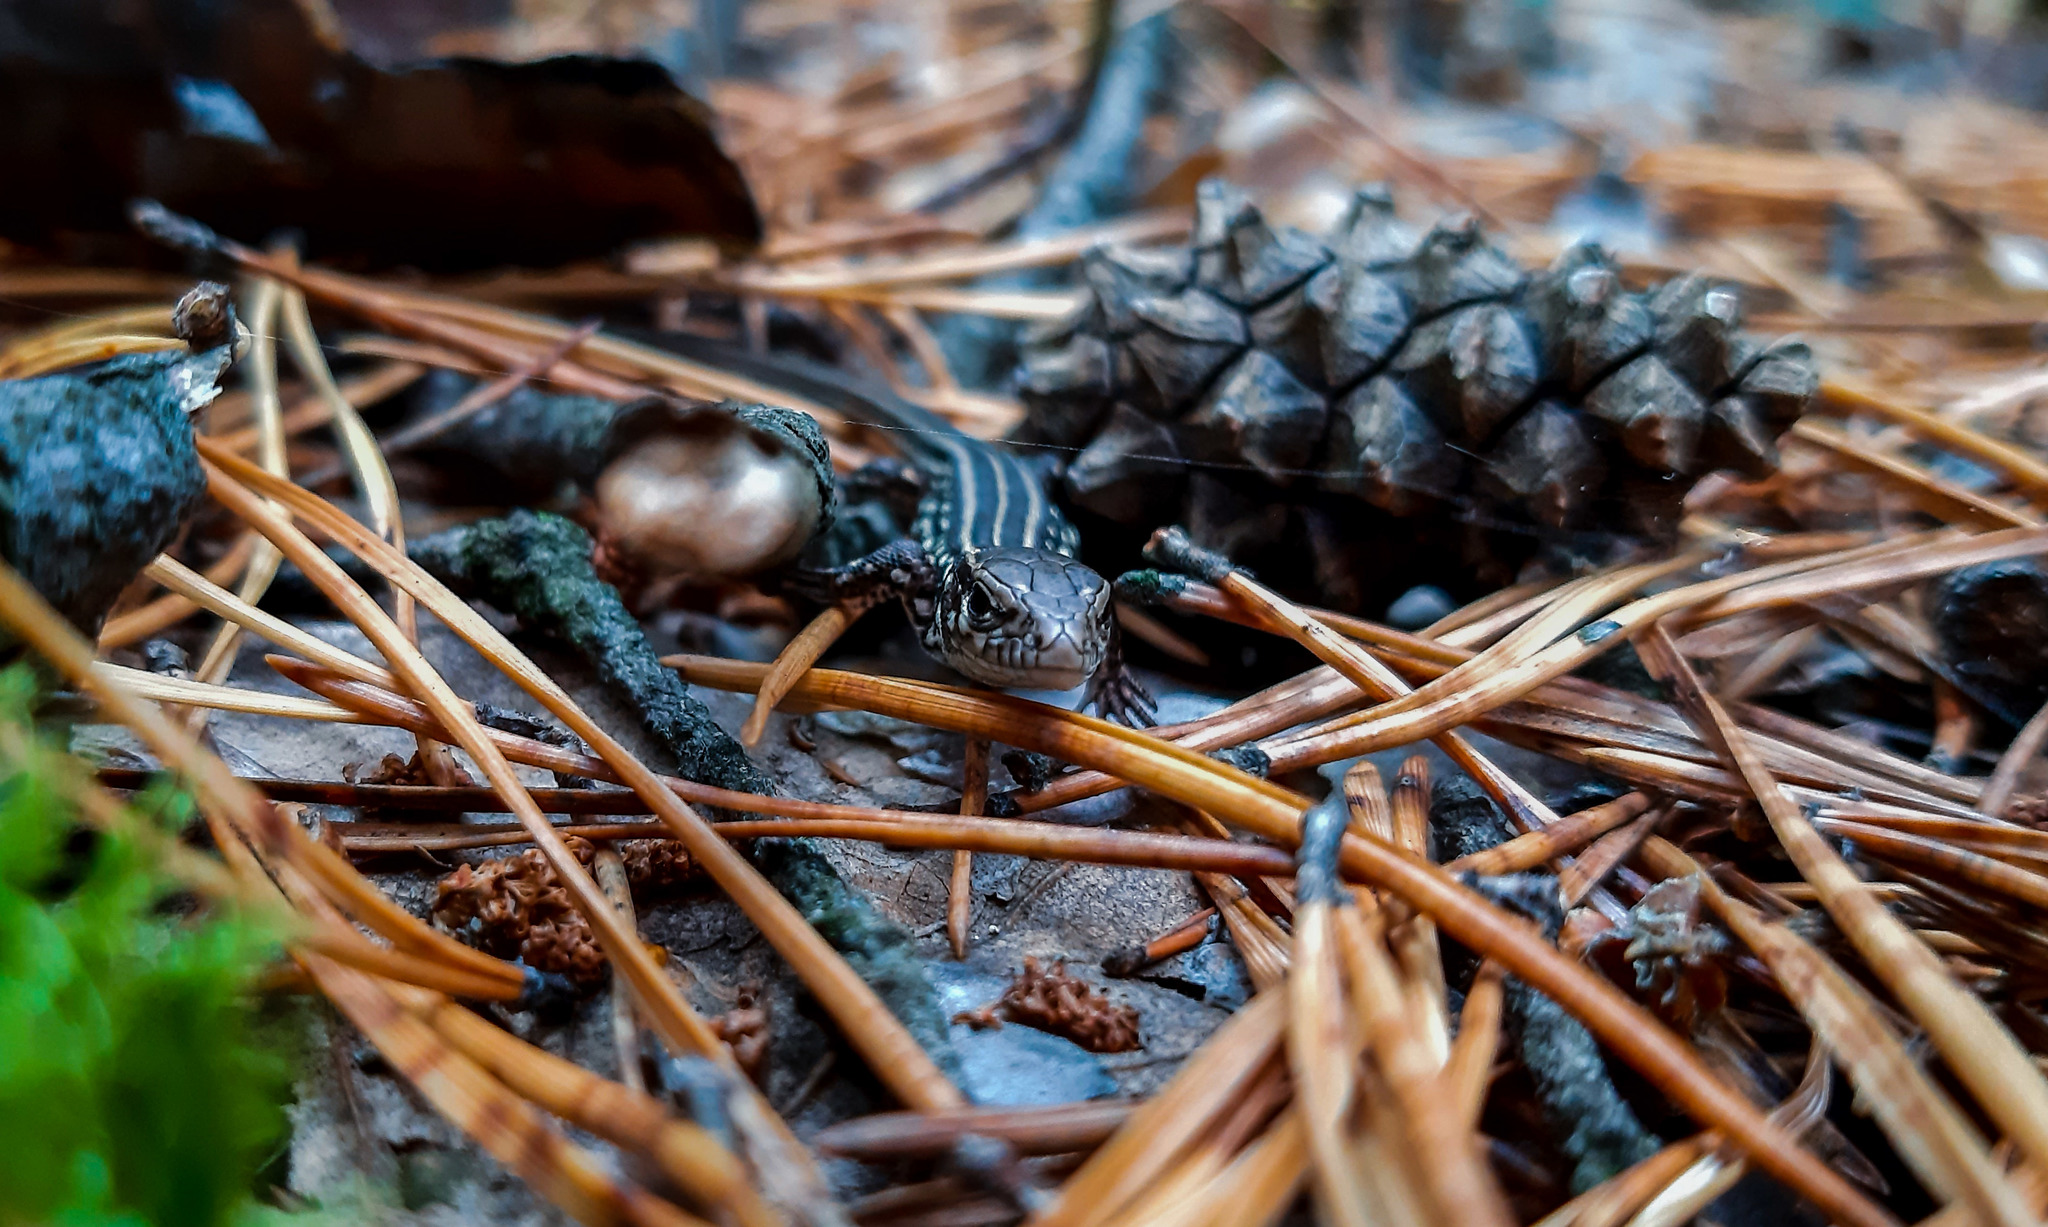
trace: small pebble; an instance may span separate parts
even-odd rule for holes
[[[1389,606],[1386,613],[1386,622],[1399,629],[1413,631],[1429,626],[1454,612],[1457,607],[1451,596],[1441,588],[1431,585],[1418,585],[1411,588]]]

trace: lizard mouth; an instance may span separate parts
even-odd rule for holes
[[[971,645],[948,663],[975,682],[990,686],[1040,690],[1071,690],[1086,683],[1100,664],[1102,652],[1085,650],[1072,629],[1054,629],[1050,633],[986,640],[979,645]]]

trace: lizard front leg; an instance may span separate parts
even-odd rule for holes
[[[853,606],[857,614],[891,598],[900,599],[920,637],[931,621],[938,576],[921,544],[909,538],[901,538],[849,563],[829,569],[801,570],[792,573],[786,584],[791,590],[824,604]]]

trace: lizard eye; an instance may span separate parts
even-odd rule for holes
[[[979,631],[994,627],[1000,621],[1001,610],[993,594],[984,586],[976,584],[969,591],[966,598],[965,611],[970,625]]]

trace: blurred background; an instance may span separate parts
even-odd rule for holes
[[[2041,322],[2048,285],[2048,8],[2013,0],[1339,0],[1327,3],[955,0],[837,5],[758,0],[5,0],[0,13],[1,147],[13,187],[0,195],[0,341],[118,304],[169,299],[211,267],[137,238],[124,210],[149,196],[245,242],[292,243],[309,260],[472,299],[623,328],[743,341],[757,352],[799,352],[870,377],[986,438],[1014,434],[1033,400],[1018,378],[1032,330],[1056,329],[1084,297],[1077,257],[1095,245],[1184,242],[1198,184],[1219,175],[1243,188],[1271,221],[1327,234],[1362,183],[1384,182],[1417,230],[1464,213],[1525,267],[1541,268],[1578,239],[1599,241],[1638,290],[1695,269],[1738,288],[1749,329],[1809,342],[1820,368],[2028,446],[2048,446]],[[1767,487],[1708,481],[1687,497],[1691,510],[1775,500],[1821,528],[1862,515],[1866,491],[1843,487],[1831,456],[1796,445]],[[1448,537],[1364,568],[1421,568],[1466,597],[1510,577],[1526,554]],[[1333,581],[1304,555],[1299,590],[1376,611],[1383,595]],[[401,355],[384,339],[341,336],[331,357],[345,367]],[[296,438],[295,465],[330,467],[317,439]],[[1112,554],[1136,544],[1091,521],[1088,539]],[[1950,456],[1930,462],[1968,486],[1986,475]],[[1301,535],[1246,522],[1245,542],[1275,544]],[[1037,421],[1038,443],[1076,450]]]
[[[740,165],[766,231],[759,256],[784,259],[824,228],[919,217],[926,232],[1001,236],[1031,209],[1111,38],[1161,17],[1170,42],[1135,120],[1137,146],[1112,211],[1185,208],[1200,177],[1217,172],[1244,184],[1284,221],[1327,223],[1359,180],[1392,179],[1424,216],[1463,206],[1522,237],[1593,233],[1634,258],[1705,264],[1750,283],[1818,277],[1792,297],[1808,310],[1838,305],[1840,290],[1928,291],[1930,274],[1983,273],[1972,288],[2027,293],[2048,286],[2041,107],[2048,104],[2048,11],[2020,0],[1636,0],[1372,0],[1330,3],[1021,3],[1004,0],[837,5],[749,0],[208,0],[202,3],[12,0],[0,7],[0,80],[29,122],[2,141],[21,146],[57,129],[67,83],[165,75],[175,115],[152,115],[138,91],[126,123],[216,140],[288,141],[274,112],[301,42],[393,74],[452,56],[515,64],[572,56],[623,58],[651,63],[705,104],[719,144]],[[89,139],[72,143],[41,193],[10,192],[6,226],[15,263],[83,252],[25,222],[25,195],[63,193],[128,157],[103,113]],[[160,163],[184,153],[173,138],[130,159]],[[312,96],[337,90],[332,72],[291,83]],[[413,124],[452,104],[445,94],[407,113]],[[535,253],[508,246],[496,263],[536,265]],[[50,233],[79,230],[78,219],[36,219]],[[159,166],[120,168],[131,179],[165,178]],[[748,241],[745,225],[704,228]]]
[[[719,294],[765,292],[778,310],[818,307],[760,273],[1056,232],[1113,218],[1153,218],[1113,237],[1168,236],[1204,176],[1221,173],[1248,188],[1276,220],[1322,228],[1362,180],[1389,179],[1418,219],[1470,210],[1526,261],[1592,235],[1644,280],[1694,266],[1747,285],[1756,322],[1855,337],[1860,359],[1883,363],[1951,362],[1957,343],[2026,341],[2048,278],[2048,11],[2020,0],[1638,0],[1385,0],[1280,4],[976,0],[880,5],[731,0],[11,0],[0,6],[0,101],[16,122],[0,138],[14,185],[0,204],[0,304],[15,312],[135,294],[149,282],[57,272],[63,266],[165,267],[167,257],[130,240],[119,211],[128,195],[154,195],[246,240],[296,230],[316,260],[472,274],[502,265],[555,271],[478,292],[548,306],[579,298],[633,299],[670,323]],[[1106,76],[1135,102],[1082,133],[1084,112],[1117,46],[1140,64]],[[1046,186],[1084,134],[1095,177],[1049,203]],[[1005,365],[969,361],[963,381],[1000,390]],[[650,122],[649,111],[690,117],[712,140]],[[1050,305],[975,302],[1026,317]]]

